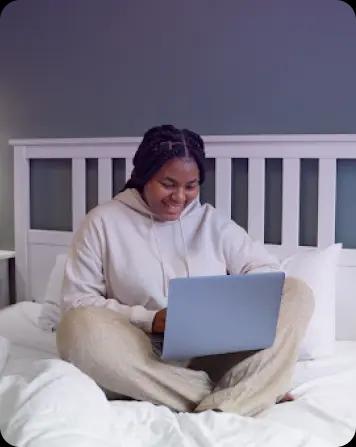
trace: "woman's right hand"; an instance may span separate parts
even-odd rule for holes
[[[152,333],[164,333],[165,329],[166,313],[166,308],[157,312],[154,317],[152,325]]]

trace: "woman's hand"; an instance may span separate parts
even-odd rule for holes
[[[166,313],[166,308],[157,312],[154,317],[152,325],[152,333],[164,333],[165,329]]]

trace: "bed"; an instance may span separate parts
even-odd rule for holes
[[[265,241],[267,249],[279,257],[292,272],[307,275],[313,266],[320,274],[317,293],[333,295],[334,303],[333,315],[335,328],[332,352],[314,352],[313,359],[301,359],[297,364],[291,389],[296,400],[277,405],[253,418],[209,411],[198,414],[175,413],[166,408],[145,402],[123,401],[109,401],[92,380],[74,367],[58,359],[55,342],[55,333],[38,324],[45,305],[57,256],[65,253],[75,230],[88,209],[88,160],[97,160],[97,203],[103,203],[113,196],[113,160],[122,160],[123,180],[131,174],[133,156],[139,138],[33,140],[14,140],[15,180],[15,234],[17,303],[0,311],[0,430],[5,440],[12,445],[31,447],[51,446],[246,446],[339,446],[347,444],[354,437],[356,426],[356,290],[355,284],[356,250],[352,248],[339,249],[334,274],[326,254],[335,250],[335,233],[338,160],[356,159],[356,137],[351,135],[303,135],[261,136],[211,136],[205,137],[207,156],[213,163],[213,189],[215,206],[223,213],[232,217],[235,184],[234,173],[235,160],[247,160],[247,186],[245,223],[252,237]],[[35,160],[59,160],[71,160],[71,228],[62,230],[35,228],[31,216],[31,201],[35,200],[31,164]],[[300,234],[302,160],[318,160],[317,199],[317,224],[314,244],[302,244]],[[266,241],[267,177],[268,160],[280,160],[283,166],[281,177],[280,239],[273,237]],[[326,275],[335,277],[334,290]],[[310,280],[315,282],[316,272]]]

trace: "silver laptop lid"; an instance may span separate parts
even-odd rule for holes
[[[285,275],[283,272],[274,272],[243,275],[229,275],[205,277],[181,278],[172,279],[169,284],[168,303],[162,358],[167,359],[184,359],[207,355],[261,349],[271,346],[274,341]]]

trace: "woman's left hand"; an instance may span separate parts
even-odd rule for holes
[[[157,312],[154,317],[152,325],[152,333],[164,333],[165,329],[166,313],[166,308]]]

